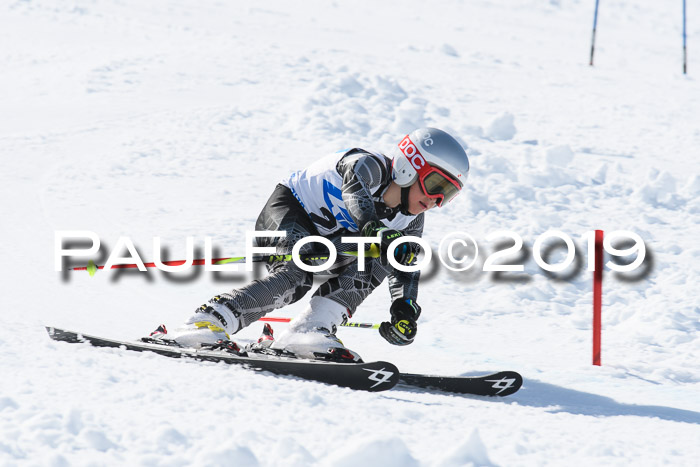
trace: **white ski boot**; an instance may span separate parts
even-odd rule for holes
[[[337,326],[346,322],[349,314],[347,309],[342,305],[330,299],[316,296],[311,299],[310,307],[299,316],[293,320],[291,326],[273,342],[269,348],[290,352],[301,358],[327,360],[345,362],[362,362],[361,357],[356,353],[346,348],[336,335]]]
[[[224,305],[216,302],[210,302],[199,307],[191,317],[182,325],[170,333],[163,333],[159,328],[151,334],[150,338],[174,341],[181,346],[195,348],[211,348],[215,345],[230,342],[230,335],[236,333],[240,328],[240,321],[236,313]]]

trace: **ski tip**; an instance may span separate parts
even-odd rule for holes
[[[512,371],[502,371],[489,374],[484,374],[477,376],[440,376],[420,374],[413,374],[403,373],[401,376],[401,383],[409,386],[432,389],[446,392],[469,395],[501,397],[511,395],[519,390],[523,382],[522,376],[516,372]]]
[[[518,391],[521,387],[523,383],[523,378],[519,373],[512,371],[503,371],[494,374],[485,379],[486,382],[492,383],[491,387],[495,392],[491,395],[501,397],[510,395]]]
[[[49,336],[53,338],[53,337],[61,332],[64,332],[64,330],[53,326],[44,326],[45,329],[49,335]]]

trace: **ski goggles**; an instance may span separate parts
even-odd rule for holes
[[[435,199],[438,206],[442,207],[443,203],[448,203],[458,195],[462,188],[462,184],[438,168],[428,165],[426,165],[418,171],[419,181],[422,189],[428,198]]]

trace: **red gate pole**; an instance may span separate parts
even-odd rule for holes
[[[601,320],[602,298],[603,261],[603,236],[604,232],[601,230],[595,230],[595,269],[593,275],[593,365],[601,366]]]

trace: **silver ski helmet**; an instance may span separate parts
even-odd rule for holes
[[[469,161],[465,151],[457,140],[447,133],[439,129],[426,127],[415,130],[403,138],[393,150],[392,157],[392,179],[402,188],[409,187],[418,180],[424,192],[428,197],[436,199],[438,206],[450,201],[459,194],[465,183],[469,172]]]

